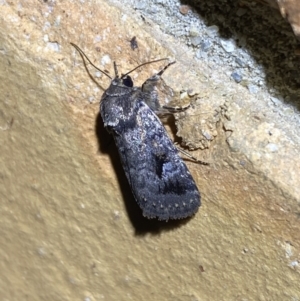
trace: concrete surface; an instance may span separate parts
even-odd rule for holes
[[[0,300],[264,300],[300,300],[299,195],[299,146],[297,133],[285,131],[281,135],[280,119],[270,122],[268,113],[259,107],[254,110],[255,98],[244,89],[226,82],[220,70],[207,70],[206,66],[192,63],[183,45],[162,34],[156,26],[135,15],[127,8],[127,14],[103,1],[71,1],[59,3],[55,1],[21,1],[17,3],[1,1],[0,68],[0,145],[1,149],[0,192],[1,198],[0,217]],[[115,147],[102,127],[98,112],[101,87],[108,87],[109,81],[91,68],[91,72],[99,81],[99,87],[89,78],[79,54],[69,45],[70,41],[79,45],[94,63],[112,73],[112,61],[116,60],[124,72],[149,59],[169,56],[177,59],[178,63],[165,76],[172,87],[192,89],[200,94],[189,113],[178,117],[177,124],[184,140],[194,143],[193,136],[185,136],[208,123],[214,138],[205,149],[191,152],[197,158],[212,162],[208,167],[186,161],[201,191],[203,204],[196,216],[188,220],[163,223],[143,218],[134,201],[122,170]],[[137,85],[161,66],[146,66],[137,74]],[[134,51],[130,48],[130,38],[138,36],[139,48]],[[219,82],[211,82],[208,75],[213,72],[218,74]],[[187,116],[200,116],[196,125]],[[280,151],[273,151],[276,143]]]

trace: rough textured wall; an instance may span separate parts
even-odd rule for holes
[[[296,0],[280,0],[278,1],[272,1],[275,3],[277,2],[280,12],[285,19],[290,23],[294,32],[296,36],[300,39],[300,6],[298,1]]]
[[[1,203],[0,212],[0,300],[289,300],[299,300],[299,263],[300,259],[299,236],[299,139],[297,131],[245,89],[228,80],[221,70],[211,70],[203,63],[194,61],[185,47],[163,33],[149,20],[145,21],[128,8],[126,14],[104,1],[79,2],[75,1],[21,1],[17,3],[2,1],[0,13],[1,30],[0,39],[0,96]],[[202,193],[202,206],[197,214],[190,220],[161,223],[143,218],[134,201],[122,170],[115,147],[101,126],[98,111],[101,88],[108,87],[109,81],[91,68],[91,72],[98,80],[99,86],[89,78],[79,54],[69,45],[70,41],[78,44],[93,62],[112,73],[112,61],[116,60],[122,70],[129,70],[138,64],[153,58],[171,56],[179,61],[165,76],[166,81],[178,90],[191,89],[199,95],[193,101],[191,110],[182,116],[177,116],[177,125],[186,142],[198,136],[197,130],[209,129],[214,136],[207,147],[191,152],[196,157],[210,162],[209,167],[186,161]],[[137,85],[161,66],[146,66],[135,74]],[[129,41],[134,36],[138,36],[139,48],[133,51]],[[167,128],[175,140],[172,124]]]

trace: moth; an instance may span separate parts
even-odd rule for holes
[[[159,72],[147,79],[141,87],[134,86],[130,73],[144,65],[161,60],[158,60],[142,64],[125,74],[119,76],[116,64],[114,62],[115,77],[113,78],[106,72],[99,70],[112,80],[102,97],[100,103],[100,114],[106,128],[112,135],[117,146],[123,168],[135,199],[141,209],[144,216],[150,219],[155,217],[159,220],[180,219],[188,217],[196,213],[201,203],[200,193],[186,165],[180,156],[177,149],[169,137],[158,115],[166,113],[165,108],[160,106],[158,98],[160,94],[159,88],[163,80],[161,76],[166,69],[175,62],[170,63]],[[71,44],[86,57],[91,64],[95,67],[77,45]]]

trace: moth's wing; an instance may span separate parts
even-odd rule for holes
[[[126,175],[131,187],[136,200],[143,211],[143,215],[149,218],[158,218],[159,220],[178,219],[187,217],[195,213],[200,205],[200,194],[192,177],[185,164],[179,155],[176,148],[168,136],[165,129],[160,121],[153,111],[141,100],[137,100],[133,113],[121,122],[118,130],[113,132],[114,137]]]

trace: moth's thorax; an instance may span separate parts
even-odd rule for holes
[[[100,112],[105,126],[115,128],[121,126],[122,122],[130,119],[134,117],[134,111],[137,104],[138,98],[139,100],[138,94],[141,93],[139,87],[128,86],[124,84],[124,79],[117,77],[112,80],[110,85],[103,95],[101,99],[100,108]]]

